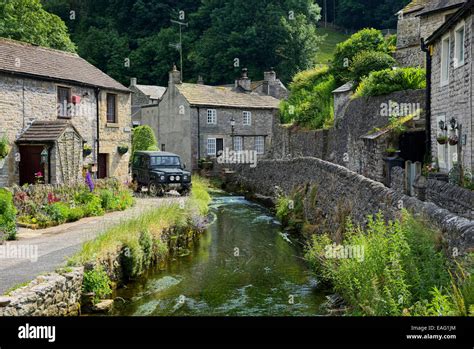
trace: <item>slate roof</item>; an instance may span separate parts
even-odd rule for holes
[[[149,85],[136,85],[137,90],[138,89],[150,98],[153,99],[161,99],[166,90],[166,87]]]
[[[352,90],[354,86],[354,84],[353,82],[349,82],[339,87],[333,91],[331,92],[334,93],[341,93],[348,92]]]
[[[49,80],[55,80],[86,85],[94,87],[99,87],[126,92],[131,92],[127,88],[76,54],[66,52],[42,47],[20,42],[3,38],[0,38],[0,72],[32,76]]]
[[[468,13],[472,13],[474,6],[474,0],[469,0],[456,12],[439,28],[428,38],[427,38],[426,42],[428,45],[439,39],[445,33],[452,27],[456,24]]]
[[[402,13],[407,14],[413,12],[418,11],[424,8],[430,1],[431,0],[413,0],[401,10]]]
[[[466,2],[466,0],[433,0],[428,2],[424,8],[418,15],[421,16],[434,12],[435,12],[447,9],[452,8],[460,7],[462,4]]]
[[[280,100],[270,96],[262,96],[256,93],[241,93],[232,91],[231,88],[219,86],[211,86],[195,84],[183,83],[175,85],[178,90],[192,106],[207,106],[224,107],[241,108],[264,109],[279,109]]]
[[[17,139],[16,143],[51,143],[57,141],[67,128],[71,127],[79,134],[72,124],[66,121],[56,120],[58,121],[34,121],[30,127]]]

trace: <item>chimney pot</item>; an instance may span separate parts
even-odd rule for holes
[[[172,70],[169,74],[169,85],[171,86],[176,84],[180,84],[182,83],[181,79],[181,75],[180,71],[177,70],[176,65],[173,65],[173,69]]]
[[[131,78],[131,86],[136,86],[137,84],[137,78]]]

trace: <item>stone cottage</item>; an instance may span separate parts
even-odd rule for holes
[[[252,82],[247,76],[246,69],[241,78],[237,79],[234,86],[209,86],[201,84],[182,83],[180,79],[180,72],[174,67],[170,74],[169,85],[159,105],[159,115],[151,123],[151,127],[155,130],[161,150],[173,152],[179,154],[190,168],[194,170],[198,168],[198,160],[207,157],[216,158],[220,152],[227,150],[242,151],[248,150],[254,151],[261,157],[266,156],[271,145],[273,125],[278,121],[279,100],[271,96],[256,93],[251,91]]]
[[[99,178],[116,177],[122,180],[127,180],[129,157],[128,153],[121,155],[118,151],[118,146],[130,146],[131,134],[131,95],[128,89],[75,54],[60,51],[0,38],[0,139],[7,139],[11,150],[0,166],[0,186],[9,186],[16,184],[35,183],[38,179],[50,183],[60,183],[81,180],[83,167],[88,167]]]
[[[140,126],[142,123],[142,116],[150,117],[150,113],[153,113],[166,90],[166,87],[150,85],[141,85],[137,84],[137,78],[132,78],[129,88],[132,92],[132,123],[134,127]]]
[[[473,45],[473,12],[474,0],[469,0],[437,30],[426,40],[431,56],[431,91],[429,91],[431,102],[431,143],[432,155],[438,162],[441,172],[448,172],[452,168],[454,163],[462,162],[464,168],[472,173],[474,169],[473,148],[473,106],[474,100],[472,63]]]
[[[397,13],[398,18],[397,31],[397,49],[395,57],[401,66],[425,66],[425,56],[420,47],[421,39],[426,39],[463,5],[466,0],[413,0],[403,9]]]

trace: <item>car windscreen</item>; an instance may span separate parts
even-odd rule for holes
[[[180,167],[180,161],[179,157],[169,156],[152,156],[154,157],[150,157],[150,166],[155,167],[153,166],[170,167]]]

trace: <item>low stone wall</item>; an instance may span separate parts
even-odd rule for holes
[[[474,191],[469,190],[449,183],[432,179],[427,180],[426,196],[428,200],[443,208],[467,218],[474,219]]]
[[[346,216],[350,216],[355,222],[364,226],[367,222],[367,215],[374,214],[382,211],[388,219],[399,217],[402,208],[406,208],[416,215],[420,215],[426,218],[440,229],[447,247],[456,252],[463,253],[474,248],[474,222],[465,218],[457,216],[431,203],[423,202],[415,198],[410,197],[386,187],[382,184],[351,171],[344,167],[315,158],[306,157],[289,160],[270,160],[260,161],[256,169],[241,165],[235,168],[235,173],[230,180],[235,185],[252,192],[274,197],[276,193],[275,186],[279,186],[284,193],[289,194],[296,188],[306,187],[306,193],[308,198],[315,193],[316,209],[305,207],[305,211],[309,211],[307,217],[312,224],[323,224],[330,231],[339,230],[344,222]]]
[[[37,278],[26,286],[18,289],[5,296],[0,296],[0,316],[75,316],[80,315],[80,303],[82,288],[84,270],[81,266],[80,268],[73,268],[71,272],[57,273],[53,273],[37,277]]]

